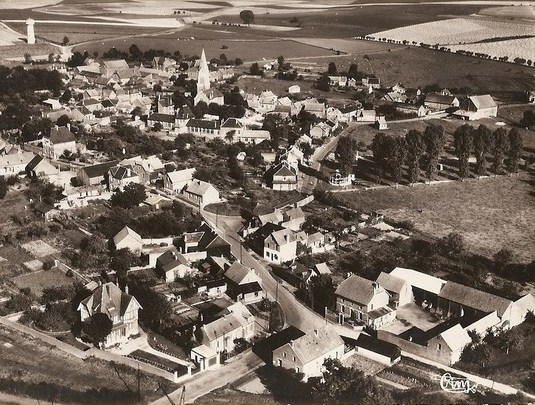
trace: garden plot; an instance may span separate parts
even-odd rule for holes
[[[24,263],[24,266],[29,270],[32,272],[33,272],[41,270],[43,266],[43,262],[37,259],[36,259]]]
[[[40,258],[59,253],[59,251],[55,248],[46,243],[41,240],[37,240],[35,241],[31,241],[21,245],[22,249],[23,248],[34,256]]]

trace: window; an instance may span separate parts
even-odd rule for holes
[[[284,358],[286,358],[286,352],[284,352],[283,355]]]
[[[296,357],[294,355],[293,357],[293,361],[295,362],[296,361]]]
[[[441,343],[437,344],[437,350],[440,351],[441,349],[441,344],[439,344]]]

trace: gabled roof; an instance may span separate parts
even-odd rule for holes
[[[295,170],[285,162],[281,162],[272,168],[272,172],[273,172],[272,176],[282,176],[291,177],[296,176]]]
[[[283,246],[285,245],[296,241],[295,235],[294,234],[291,230],[287,229],[282,229],[271,233],[271,235],[278,246]]]
[[[390,275],[398,277],[408,282],[412,286],[434,294],[439,294],[446,281],[439,278],[435,277],[410,269],[396,267],[390,274]]]
[[[243,304],[239,302],[228,307],[227,309],[230,313],[212,322],[205,324],[202,329],[206,338],[211,342],[224,335],[226,335],[235,330],[254,322],[254,318],[248,309]]]
[[[183,120],[186,119],[190,119],[195,117],[189,106],[182,106],[178,111],[176,115],[176,118]]]
[[[195,180],[187,186],[185,190],[185,192],[196,195],[200,196],[204,196],[210,189],[213,189],[217,191],[211,184],[201,180]]]
[[[116,245],[122,241],[124,239],[129,236],[134,238],[139,244],[143,244],[142,239],[140,235],[136,232],[127,226],[126,226],[120,230],[113,238],[114,245]]]
[[[443,298],[456,303],[488,313],[496,311],[499,317],[502,317],[507,308],[511,305],[512,301],[477,289],[450,281],[448,280],[440,292],[439,297]]]
[[[120,180],[129,177],[134,177],[138,176],[132,169],[130,165],[125,166],[119,165],[117,166],[111,167],[109,170],[110,175],[114,178]],[[129,176],[128,170],[130,170],[130,174]]]
[[[216,98],[224,97],[224,95],[217,89],[211,88],[204,91],[203,92],[204,95],[210,100],[212,100]]]
[[[91,178],[95,178],[101,176],[102,176],[107,173],[110,168],[116,166],[118,163],[118,161],[111,161],[107,162],[86,166],[80,169],[81,171],[85,172],[88,177]]]
[[[61,127],[55,128],[55,127],[50,130],[50,134],[49,138],[52,143],[56,145],[58,144],[65,143],[73,141],[77,140],[76,139],[74,135],[67,127],[63,126]]]
[[[439,334],[452,351],[456,351],[461,349],[472,342],[470,337],[465,329],[463,329],[461,325],[457,323],[456,325]]]
[[[352,275],[341,282],[335,292],[336,295],[354,302],[364,305],[368,305],[371,301],[376,293],[373,283],[373,281],[363,278],[357,275]],[[383,287],[378,286],[377,291],[384,291]]]
[[[92,295],[83,300],[80,304],[78,310],[83,306],[88,309],[89,314],[102,313],[106,314],[112,321],[114,316],[123,316],[132,301],[139,310],[141,306],[133,296],[124,293],[113,283],[109,282],[109,283],[104,284],[93,291]]]
[[[246,267],[236,260],[226,271],[224,274],[228,279],[235,283],[239,285],[248,274],[252,270]]]
[[[152,113],[148,118],[148,120],[153,121],[170,123],[174,123],[175,121],[175,116],[172,114],[156,113]]]
[[[331,272],[327,264],[325,263],[319,263],[314,266],[315,270],[320,274],[331,274]]]
[[[220,127],[220,122],[218,121],[209,120],[197,119],[191,119],[187,122],[186,126],[189,127],[218,130]]]
[[[329,352],[339,347],[343,347],[344,343],[341,337],[330,327],[323,327],[323,328],[312,331],[298,338],[292,342],[286,344],[285,346],[289,346],[304,365],[309,363]]]
[[[128,69],[129,67],[127,63],[124,59],[119,59],[121,60],[107,60],[103,61],[104,66],[109,69]]]
[[[252,212],[253,216],[260,216],[270,214],[274,212],[275,210],[274,208],[268,205],[260,203],[257,203],[254,208]]]
[[[301,207],[295,207],[297,208],[293,208],[285,212],[285,215],[290,221],[293,220],[303,219],[304,221],[305,215],[303,211],[302,211]]]
[[[384,272],[382,272],[377,279],[377,282],[384,288],[388,291],[391,291],[396,293],[400,293],[407,281],[400,278]]]
[[[481,95],[473,96],[469,97],[469,99],[474,105],[477,109],[482,109],[498,107],[493,98],[488,94],[485,95]]]
[[[171,172],[167,173],[167,177],[168,177],[171,183],[178,183],[191,181],[193,179],[193,175],[196,169],[194,168],[188,168],[190,169],[185,169]]]
[[[243,124],[235,118],[227,118],[223,124],[222,123],[221,128],[243,128]]]
[[[27,171],[31,171],[35,169],[43,159],[43,157],[39,155],[35,155],[31,161],[26,165],[25,170]]]
[[[433,94],[428,94],[425,99],[426,104],[427,103],[435,103],[451,105],[454,101],[456,98],[455,96],[432,93]]]

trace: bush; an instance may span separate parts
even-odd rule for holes
[[[43,263],[43,270],[45,270],[47,271],[51,269],[55,266],[55,261],[51,259],[47,260]]]

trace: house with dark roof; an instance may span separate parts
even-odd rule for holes
[[[26,165],[25,170],[28,177],[45,177],[51,175],[58,174],[60,170],[53,165],[46,159],[39,155],[35,155],[33,159]]]
[[[206,140],[216,139],[220,137],[220,121],[216,120],[198,119],[189,119],[186,125],[187,131],[196,136],[200,137]]]
[[[273,352],[277,349],[305,335],[305,332],[292,326],[290,326],[280,331],[275,332],[256,343],[253,347],[252,351],[258,356],[267,364],[274,364],[273,359]]]
[[[209,257],[217,256],[229,258],[233,258],[231,251],[231,245],[215,232],[207,223],[203,222],[197,229],[195,232],[187,233],[184,234],[180,241],[180,252],[184,254],[196,254],[197,260],[200,260]]]
[[[340,322],[343,323],[348,321],[355,322],[361,322],[375,329],[391,322],[395,319],[396,311],[388,307],[389,301],[389,295],[383,287],[378,283],[361,277],[356,275],[351,275],[339,284],[335,292],[336,300],[336,306]]]
[[[107,162],[91,165],[83,167],[78,170],[77,176],[84,185],[91,186],[99,185],[103,183],[107,180],[107,174],[110,168],[115,166],[120,162],[116,161]]]
[[[456,318],[466,315],[474,315],[474,316],[491,313],[496,311],[497,315],[505,326],[513,326],[517,325],[523,321],[522,317],[516,313],[513,301],[493,294],[460,284],[451,281],[447,281],[439,293],[438,304],[438,309],[444,316]]]
[[[43,156],[50,159],[57,159],[67,151],[74,155],[77,151],[75,137],[68,127],[63,126],[61,127],[55,126],[50,131],[50,135],[42,138]]]
[[[111,191],[118,189],[123,190],[126,185],[133,183],[137,184],[141,184],[141,180],[138,174],[133,170],[133,166],[129,164],[120,164],[110,168],[108,171],[108,186]]]
[[[390,366],[397,363],[401,360],[401,351],[399,347],[394,344],[373,337],[365,334],[361,333],[355,342],[356,352],[360,355],[380,363]]]
[[[156,260],[156,271],[164,278],[167,283],[176,281],[176,279],[183,278],[187,275],[193,273],[193,270],[189,261],[174,248],[173,248],[160,255]]]
[[[277,191],[287,191],[296,190],[298,186],[298,181],[297,170],[285,161],[284,161],[270,167],[266,172],[264,176],[265,184],[267,187]]]
[[[138,335],[140,330],[138,324],[138,310],[142,308],[136,299],[126,292],[122,292],[114,283],[109,282],[95,289],[92,294],[81,302],[77,309],[80,314],[80,318],[82,322],[87,320],[94,315],[100,313],[107,315],[112,322],[112,329],[109,335],[105,339],[103,343],[104,348],[118,344],[124,343],[132,336]]]
[[[225,120],[220,127],[220,131],[219,136],[222,138],[226,138],[227,134],[232,134],[232,142],[237,142],[239,138],[245,130],[245,125],[241,123],[238,119],[230,117]]]
[[[424,106],[432,110],[445,110],[451,107],[459,107],[459,101],[457,97],[451,95],[451,94],[447,95],[443,94],[432,93],[427,95],[424,101]]]
[[[261,300],[267,296],[261,285],[262,282],[259,276],[251,269],[244,266],[240,262],[236,261],[228,268],[224,274],[224,276],[228,281],[228,289],[227,294],[236,301],[246,304],[257,302]]]
[[[304,381],[311,377],[321,376],[324,361],[328,358],[335,359],[341,359],[344,353],[344,343],[341,337],[331,328],[326,326],[322,328],[314,330],[273,350],[273,365],[287,369],[293,370],[297,373],[302,373]]]
[[[148,116],[147,125],[152,129],[158,122],[164,130],[173,130],[175,123],[175,118],[174,114],[154,113]]]

